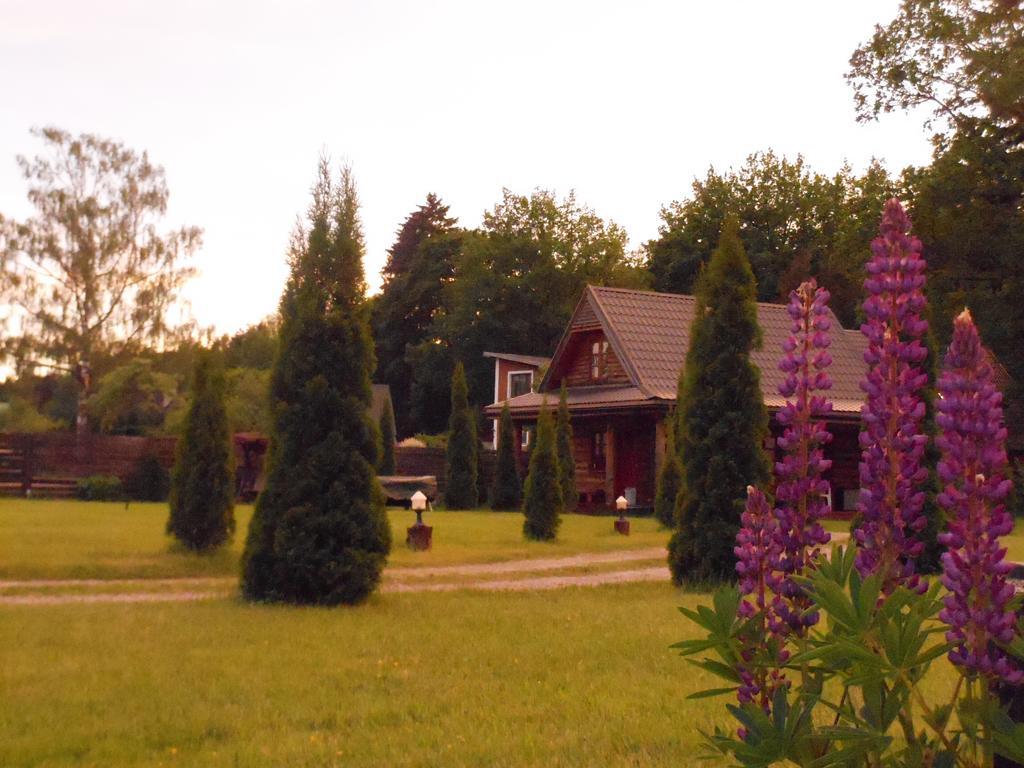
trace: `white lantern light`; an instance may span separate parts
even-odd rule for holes
[[[619,496],[616,500],[616,507],[618,511],[623,512],[628,508],[628,500],[623,496]]]
[[[426,509],[427,497],[420,491],[416,491],[411,497],[411,504],[414,511],[422,512]]]

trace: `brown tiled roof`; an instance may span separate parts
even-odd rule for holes
[[[588,286],[587,293],[606,329],[610,340],[637,386],[650,398],[674,400],[689,341],[689,329],[694,319],[696,301],[693,296],[626,289]],[[834,383],[830,394],[836,411],[857,413],[864,399],[859,384],[866,370],[863,355],[866,342],[860,332],[843,330],[834,315],[831,352],[834,362],[830,370]],[[752,361],[760,368],[766,405],[781,405],[782,399],[775,395],[784,376],[778,369],[782,343],[789,335],[791,322],[785,304],[758,303],[758,320],[762,330],[762,347],[752,353]]]

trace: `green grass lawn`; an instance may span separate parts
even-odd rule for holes
[[[164,504],[118,503],[0,499],[0,578],[143,578],[191,576],[236,576],[252,507],[243,506],[236,508],[237,532],[231,545],[214,554],[200,557],[175,547],[164,532],[168,508]],[[557,542],[526,542],[522,540],[522,514],[485,512],[428,512],[424,521],[434,526],[434,548],[429,552],[411,552],[404,546],[405,530],[415,519],[414,513],[396,508],[389,511],[394,543],[389,565],[397,567],[485,562],[662,546],[669,537],[653,518],[633,519],[629,538],[615,534],[611,518],[565,515]]]
[[[697,730],[721,722],[722,702],[685,701],[686,694],[712,682],[667,647],[693,632],[674,607],[706,599],[676,591],[667,584],[640,584],[538,593],[379,595],[357,609],[311,609],[248,606],[233,600],[176,605],[0,607],[0,766],[39,766],[677,766],[693,764],[700,737]]]

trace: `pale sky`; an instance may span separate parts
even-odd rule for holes
[[[858,171],[875,155],[893,170],[929,161],[930,147],[921,116],[893,115],[869,126],[855,123],[851,90],[842,79],[852,50],[895,15],[899,0],[675,2],[279,2],[114,2],[0,0],[0,213],[21,218],[29,211],[14,155],[38,152],[28,129],[45,124],[117,138],[164,166],[172,196],[167,225],[195,224],[205,230],[203,247],[193,260],[201,273],[185,291],[197,321],[228,333],[274,312],[286,274],[284,251],[296,215],[304,212],[320,151],[352,164],[361,196],[368,281],[373,289],[396,229],[430,191],[440,195],[463,226],[476,226],[506,187],[523,194],[538,186],[568,193],[628,229],[633,247],[656,235],[661,205],[688,195],[692,180],[708,169],[738,167],[749,153],[770,148],[790,157],[802,152],[814,170],[832,173],[846,160]]]

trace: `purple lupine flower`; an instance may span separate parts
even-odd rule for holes
[[[776,611],[778,600],[773,588],[777,583],[773,565],[777,559],[779,523],[763,492],[752,486],[748,486],[746,503],[734,550],[737,560],[736,570],[740,577],[740,591],[745,597],[740,603],[738,610],[740,616],[747,619],[761,617],[751,636],[741,637],[741,664],[736,669],[742,681],[737,694],[740,704],[754,702],[768,712],[772,698],[778,687],[787,683],[784,676],[778,668],[768,669],[766,665],[757,661],[785,662],[790,654],[782,648],[780,639],[786,630]]]
[[[920,392],[927,384],[927,375],[921,366],[928,352],[922,340],[926,333],[925,262],[921,256],[921,241],[909,235],[910,221],[899,202],[893,198],[886,203],[880,229],[882,234],[872,242],[872,257],[866,266],[864,311],[867,321],[860,329],[869,341],[864,357],[870,368],[861,386],[868,396],[862,412],[860,478],[862,488],[859,509],[864,523],[854,533],[859,546],[856,563],[860,574],[881,573],[887,593],[900,584],[921,591],[926,586],[914,573],[914,561],[924,547],[918,536],[928,523],[922,509],[925,499],[923,487],[929,473],[920,464],[927,440],[922,427],[926,407]]]
[[[784,355],[778,366],[786,376],[778,391],[787,401],[776,417],[785,430],[777,443],[785,454],[775,466],[777,479],[775,514],[778,520],[775,568],[779,574],[775,587],[779,597],[776,611],[794,633],[801,634],[818,621],[818,613],[794,578],[813,565],[820,549],[831,538],[818,521],[829,511],[825,496],[829,486],[822,476],[832,465],[824,456],[824,446],[833,439],[823,420],[832,410],[831,402],[819,393],[831,388],[832,382],[827,370],[832,361],[829,353],[831,320],[827,305],[830,294],[812,279],[801,284],[790,296],[788,311],[792,319],[791,334],[783,345]]]
[[[956,664],[993,682],[1001,679],[1016,685],[1024,678],[1024,674],[998,645],[1011,643],[1015,634],[1015,613],[1007,607],[1015,591],[1006,578],[1012,566],[1004,560],[1006,550],[1000,546],[999,537],[1013,531],[1013,519],[1003,504],[1012,483],[1004,477],[1007,461],[1005,449],[1006,432],[1002,417],[1002,396],[995,385],[992,367],[984,351],[970,313],[966,310],[955,319],[953,335],[939,382],[936,422],[941,431],[937,441],[942,455],[937,469],[943,486],[937,499],[950,518],[947,531],[938,540],[949,549],[942,556],[944,586],[949,590],[940,618],[950,626],[945,638],[955,645],[948,658]]]

